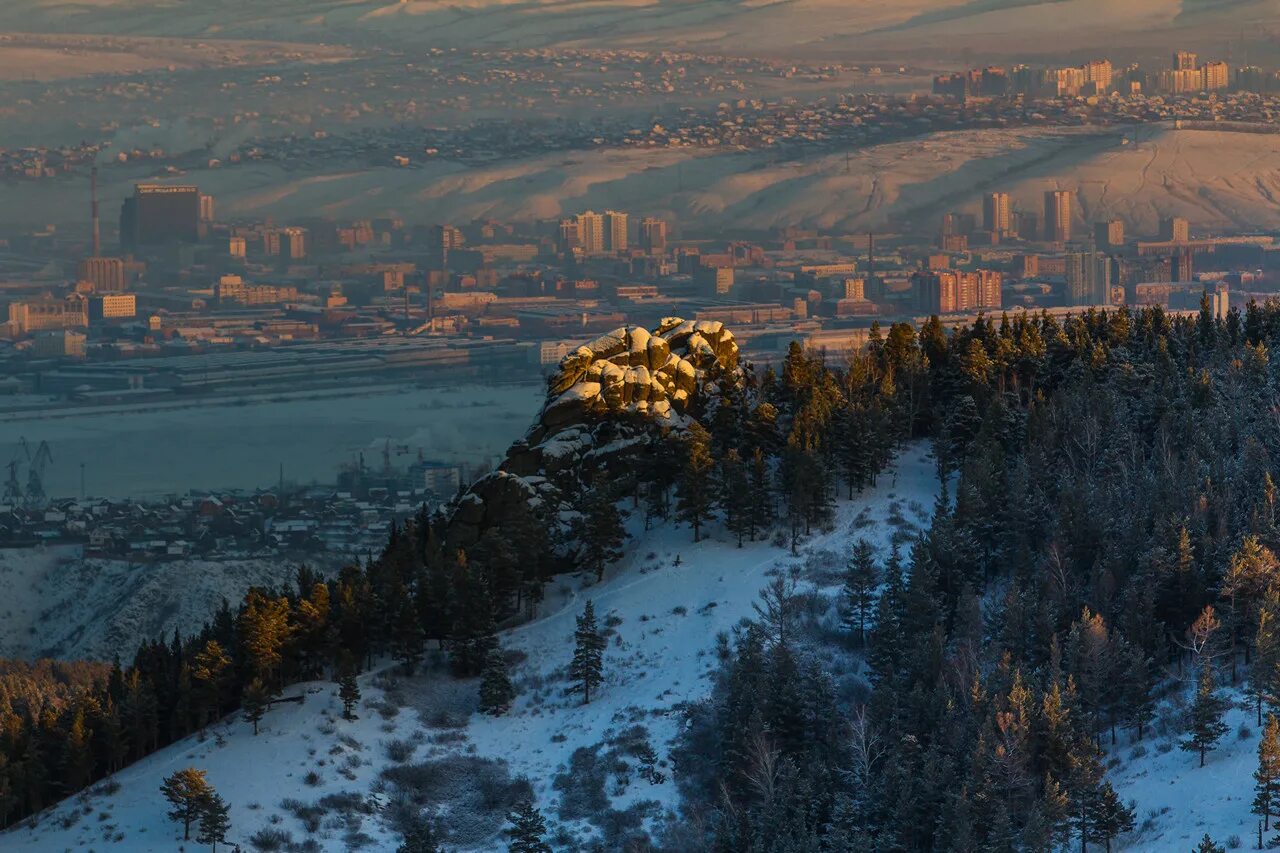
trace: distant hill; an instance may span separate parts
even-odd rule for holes
[[[1246,38],[1251,60],[1270,50],[1270,28],[1280,23],[1279,0],[1006,0],[604,0],[282,0],[263,4],[226,0],[10,0],[0,6],[0,29],[166,36],[263,38],[353,43],[393,41],[443,47],[492,46],[525,47],[564,44],[712,49],[716,51],[831,56],[852,53],[923,58],[958,57],[967,49],[1002,56],[1033,56],[1112,46],[1163,53],[1175,40],[1193,49],[1222,51]],[[1051,42],[1035,38],[1052,32]]]

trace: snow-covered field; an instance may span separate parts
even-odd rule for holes
[[[78,496],[81,464],[85,466],[85,490],[91,496],[140,498],[198,490],[270,487],[278,482],[282,465],[285,479],[294,483],[334,482],[341,464],[354,462],[362,452],[370,465],[380,466],[386,442],[409,449],[391,460],[401,468],[421,454],[427,459],[470,464],[498,460],[527,427],[528,413],[540,404],[544,390],[539,382],[522,384],[444,387],[386,387],[382,393],[243,403],[228,399],[216,405],[130,413],[84,411],[72,417],[0,421],[0,462],[18,456],[20,438],[49,441],[54,460],[46,475],[46,491],[53,496]]]
[[[176,628],[187,634],[209,620],[225,596],[234,606],[253,585],[278,585],[291,579],[297,565],[281,559],[254,559],[219,561],[183,560],[141,564],[112,560],[82,559],[79,545],[44,548],[0,549],[0,588],[6,591],[0,602],[0,658],[42,658],[109,660],[117,653],[127,663],[140,643],[156,637],[170,638]]]
[[[233,830],[228,839],[242,845],[259,829],[281,829],[300,842],[309,835],[297,815],[279,804],[290,797],[306,805],[346,791],[367,797],[384,769],[396,763],[387,754],[401,740],[413,746],[410,761],[492,759],[531,781],[542,811],[555,822],[559,793],[552,784],[578,747],[594,747],[635,724],[645,727],[666,779],[655,784],[632,774],[626,786],[611,778],[607,791],[613,809],[652,799],[661,808],[674,808],[678,798],[666,756],[677,727],[680,704],[706,695],[716,636],[752,614],[759,590],[778,572],[834,559],[842,564],[852,539],[864,535],[884,553],[892,533],[925,524],[937,487],[935,465],[924,444],[908,448],[874,488],[840,506],[833,531],[814,535],[798,557],[765,542],[739,548],[722,536],[693,545],[688,528],[666,526],[636,534],[625,558],[597,585],[584,578],[562,578],[549,589],[543,618],[508,631],[501,638],[505,648],[524,658],[512,671],[520,696],[509,715],[493,719],[474,713],[476,684],[429,674],[390,685],[386,671],[363,676],[360,720],[344,722],[333,684],[318,683],[291,688],[285,695],[304,695],[302,705],[283,704],[267,715],[258,738],[238,717],[221,722],[203,742],[193,737],[118,773],[114,779],[43,814],[34,828],[25,826],[0,837],[0,848],[58,851],[106,845],[115,852],[172,850],[180,833],[166,820],[158,786],[165,776],[188,765],[207,770],[210,782],[231,803]],[[574,621],[587,598],[593,600],[599,620],[614,630],[605,658],[605,684],[590,706],[567,694],[564,670],[571,656]],[[367,836],[372,849],[391,849],[398,839],[379,813],[342,819],[334,805],[313,836],[325,850],[346,850],[357,833]],[[469,847],[478,850],[506,849],[492,834]],[[579,838],[596,830],[572,821],[563,828]],[[374,797],[379,805],[389,800],[385,791]]]

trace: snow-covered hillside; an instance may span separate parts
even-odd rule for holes
[[[257,738],[239,717],[222,721],[202,741],[194,736],[144,760],[0,838],[0,847],[53,851],[109,847],[113,851],[171,851],[180,833],[165,817],[159,790],[163,777],[188,765],[207,770],[210,782],[231,803],[232,841],[252,850],[251,837],[315,841],[317,850],[388,849],[399,839],[392,822],[401,805],[415,796],[439,805],[453,837],[449,849],[499,850],[504,806],[521,775],[529,780],[561,850],[578,840],[652,821],[678,802],[667,751],[678,726],[680,704],[706,696],[717,636],[751,614],[759,592],[777,572],[794,572],[823,585],[844,565],[851,541],[864,536],[885,554],[892,535],[909,535],[927,522],[937,489],[936,467],[924,444],[907,449],[872,489],[840,505],[833,530],[813,535],[798,556],[766,542],[740,548],[723,536],[693,544],[688,528],[664,526],[644,533],[632,518],[629,553],[598,585],[583,577],[562,577],[549,589],[543,617],[505,633],[500,640],[516,662],[512,675],[520,695],[509,715],[492,718],[475,713],[476,684],[433,673],[402,679],[387,668],[363,677],[359,720],[344,721],[333,684],[317,683],[293,687],[285,695],[303,697],[301,704],[281,704],[267,715]],[[589,598],[610,634],[603,689],[589,706],[568,693],[564,671],[570,659],[575,618]],[[635,758],[646,743],[657,756],[656,766],[639,771]],[[593,802],[592,822],[572,817],[584,802]],[[572,762],[574,771],[556,783]]]
[[[1180,721],[1164,734],[1148,735],[1142,743],[1132,742],[1128,731],[1120,744],[1110,748],[1109,776],[1122,800],[1135,803],[1137,829],[1125,841],[1124,850],[1139,853],[1192,849],[1206,833],[1219,845],[1233,848],[1235,838],[1248,850],[1256,847],[1257,817],[1250,812],[1254,795],[1253,774],[1258,764],[1258,746],[1261,735],[1253,707],[1237,692],[1223,691],[1237,702],[1222,719],[1230,727],[1215,750],[1208,753],[1205,766],[1200,768],[1198,755],[1178,748],[1184,736]],[[1164,706],[1161,712],[1176,721],[1183,709]],[[1264,836],[1269,839],[1277,833],[1273,830]],[[1186,685],[1188,694],[1195,685]]]
[[[109,660],[117,654],[127,663],[140,643],[156,637],[171,637],[175,629],[190,633],[209,620],[224,598],[236,604],[251,586],[276,586],[291,581],[297,565],[277,558],[212,561],[193,559],[140,564],[114,560],[83,559],[79,545],[47,548],[0,549],[0,587],[7,591],[0,603],[0,658],[45,658]],[[311,560],[312,565],[321,570],[337,566]]]
[[[193,169],[182,179],[210,189],[230,216],[290,218],[320,213],[339,219],[394,215],[413,221],[552,219],[590,209],[627,207],[703,228],[768,229],[791,225],[845,233],[929,227],[946,211],[980,212],[982,194],[996,190],[1009,192],[1016,210],[1040,210],[1046,189],[1067,189],[1076,193],[1077,226],[1083,231],[1095,221],[1121,217],[1136,235],[1156,234],[1161,217],[1184,216],[1196,232],[1280,228],[1280,156],[1273,137],[1263,134],[1173,129],[1169,124],[1119,128],[1030,128],[949,132],[796,160],[775,161],[764,152],[705,153],[688,150],[606,150],[537,156],[513,162],[471,167],[440,161],[412,170],[358,169],[329,174],[257,164],[233,169]],[[56,223],[77,209],[77,187],[16,188],[14,211],[0,210],[0,223],[18,213]],[[106,191],[123,196],[132,177],[123,176]]]

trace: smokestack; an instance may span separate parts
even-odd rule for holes
[[[101,257],[99,210],[97,192],[97,169],[95,165],[91,171],[91,208],[92,230],[92,257]]]

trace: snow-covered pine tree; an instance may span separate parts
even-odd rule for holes
[[[1179,746],[1185,751],[1199,753],[1201,768],[1205,763],[1206,752],[1211,750],[1229,728],[1221,719],[1226,709],[1226,702],[1216,690],[1213,665],[1210,659],[1202,662],[1198,686],[1191,712],[1191,722],[1187,738]]]
[[[606,642],[597,625],[592,601],[588,600],[581,615],[577,617],[575,635],[575,649],[569,672],[570,677],[578,688],[582,690],[584,705],[589,703],[592,690],[603,681],[603,653],[606,647]]]
[[[506,659],[499,647],[491,653],[482,674],[479,690],[479,711],[494,716],[505,714],[510,708],[516,694],[507,670]]]
[[[546,829],[543,817],[529,798],[520,802],[508,816],[508,820],[512,825],[507,832],[510,838],[508,849],[509,853],[551,853],[552,848],[542,839]]]
[[[848,635],[855,636],[860,647],[866,645],[866,625],[868,612],[875,602],[879,576],[875,561],[873,548],[865,538],[860,538],[855,544],[846,569],[842,591],[842,601],[845,612],[844,629]]]

